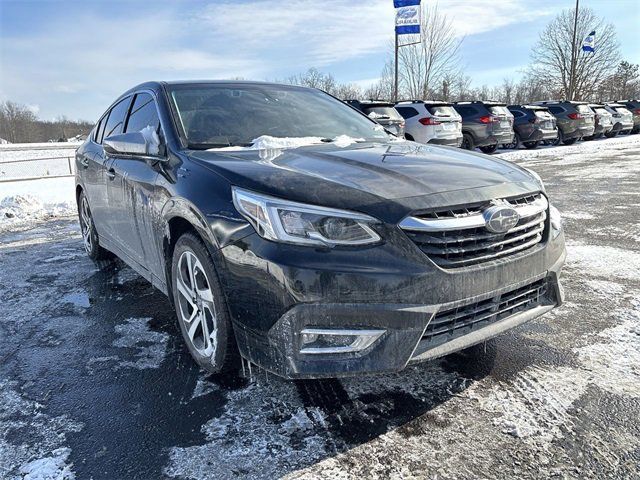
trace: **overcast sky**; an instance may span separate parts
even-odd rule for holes
[[[333,74],[338,81],[368,85],[380,74],[393,36],[393,0],[242,0],[216,1],[156,0],[56,1],[0,0],[0,100],[8,99],[30,105],[42,118],[51,119],[59,115],[95,120],[118,95],[135,84],[148,80],[244,77],[248,79],[273,80],[301,72],[313,67]],[[462,61],[475,86],[499,84],[505,78],[518,79],[540,31],[556,13],[575,4],[573,0],[439,0],[439,8],[451,18],[458,34],[465,37],[462,50]],[[580,5],[589,6],[616,26],[623,58],[640,64],[640,2],[636,0],[582,0]]]

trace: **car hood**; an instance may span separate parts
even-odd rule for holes
[[[342,148],[332,144],[315,145],[283,150],[230,150],[190,151],[190,157],[226,178],[231,184],[278,197],[314,204],[377,213],[382,208],[401,216],[408,210],[467,203],[475,200],[500,197],[540,190],[539,182],[526,170],[512,163],[485,155],[453,148],[427,145],[406,141],[388,143],[358,143]]]

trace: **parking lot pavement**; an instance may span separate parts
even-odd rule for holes
[[[122,263],[114,262],[97,268],[84,254],[77,224],[71,219],[51,220],[24,232],[1,235],[0,242],[0,478],[17,478],[44,473],[60,479],[251,478],[522,478],[637,478],[640,460],[640,142],[628,140],[593,150],[575,147],[508,153],[503,156],[540,173],[553,202],[564,214],[569,256],[563,277],[567,300],[561,309],[467,352],[409,368],[398,374],[342,380],[287,382],[254,370],[252,378],[206,377],[193,364],[182,344],[168,301]]]

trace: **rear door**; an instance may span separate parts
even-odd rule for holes
[[[109,166],[112,176],[109,197],[110,209],[113,213],[114,234],[127,255],[146,270],[157,272],[159,260],[155,246],[152,224],[153,219],[152,202],[158,172],[155,161],[147,157],[121,156],[114,156]],[[146,131],[144,135],[159,139],[161,134],[159,118],[155,101],[150,93],[142,92],[135,95],[129,114],[123,125],[123,133]]]

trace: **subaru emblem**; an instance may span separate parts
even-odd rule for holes
[[[516,226],[520,219],[518,212],[515,209],[508,206],[500,205],[495,205],[488,208],[482,213],[485,220],[485,228],[491,232],[496,233],[504,233]]]

